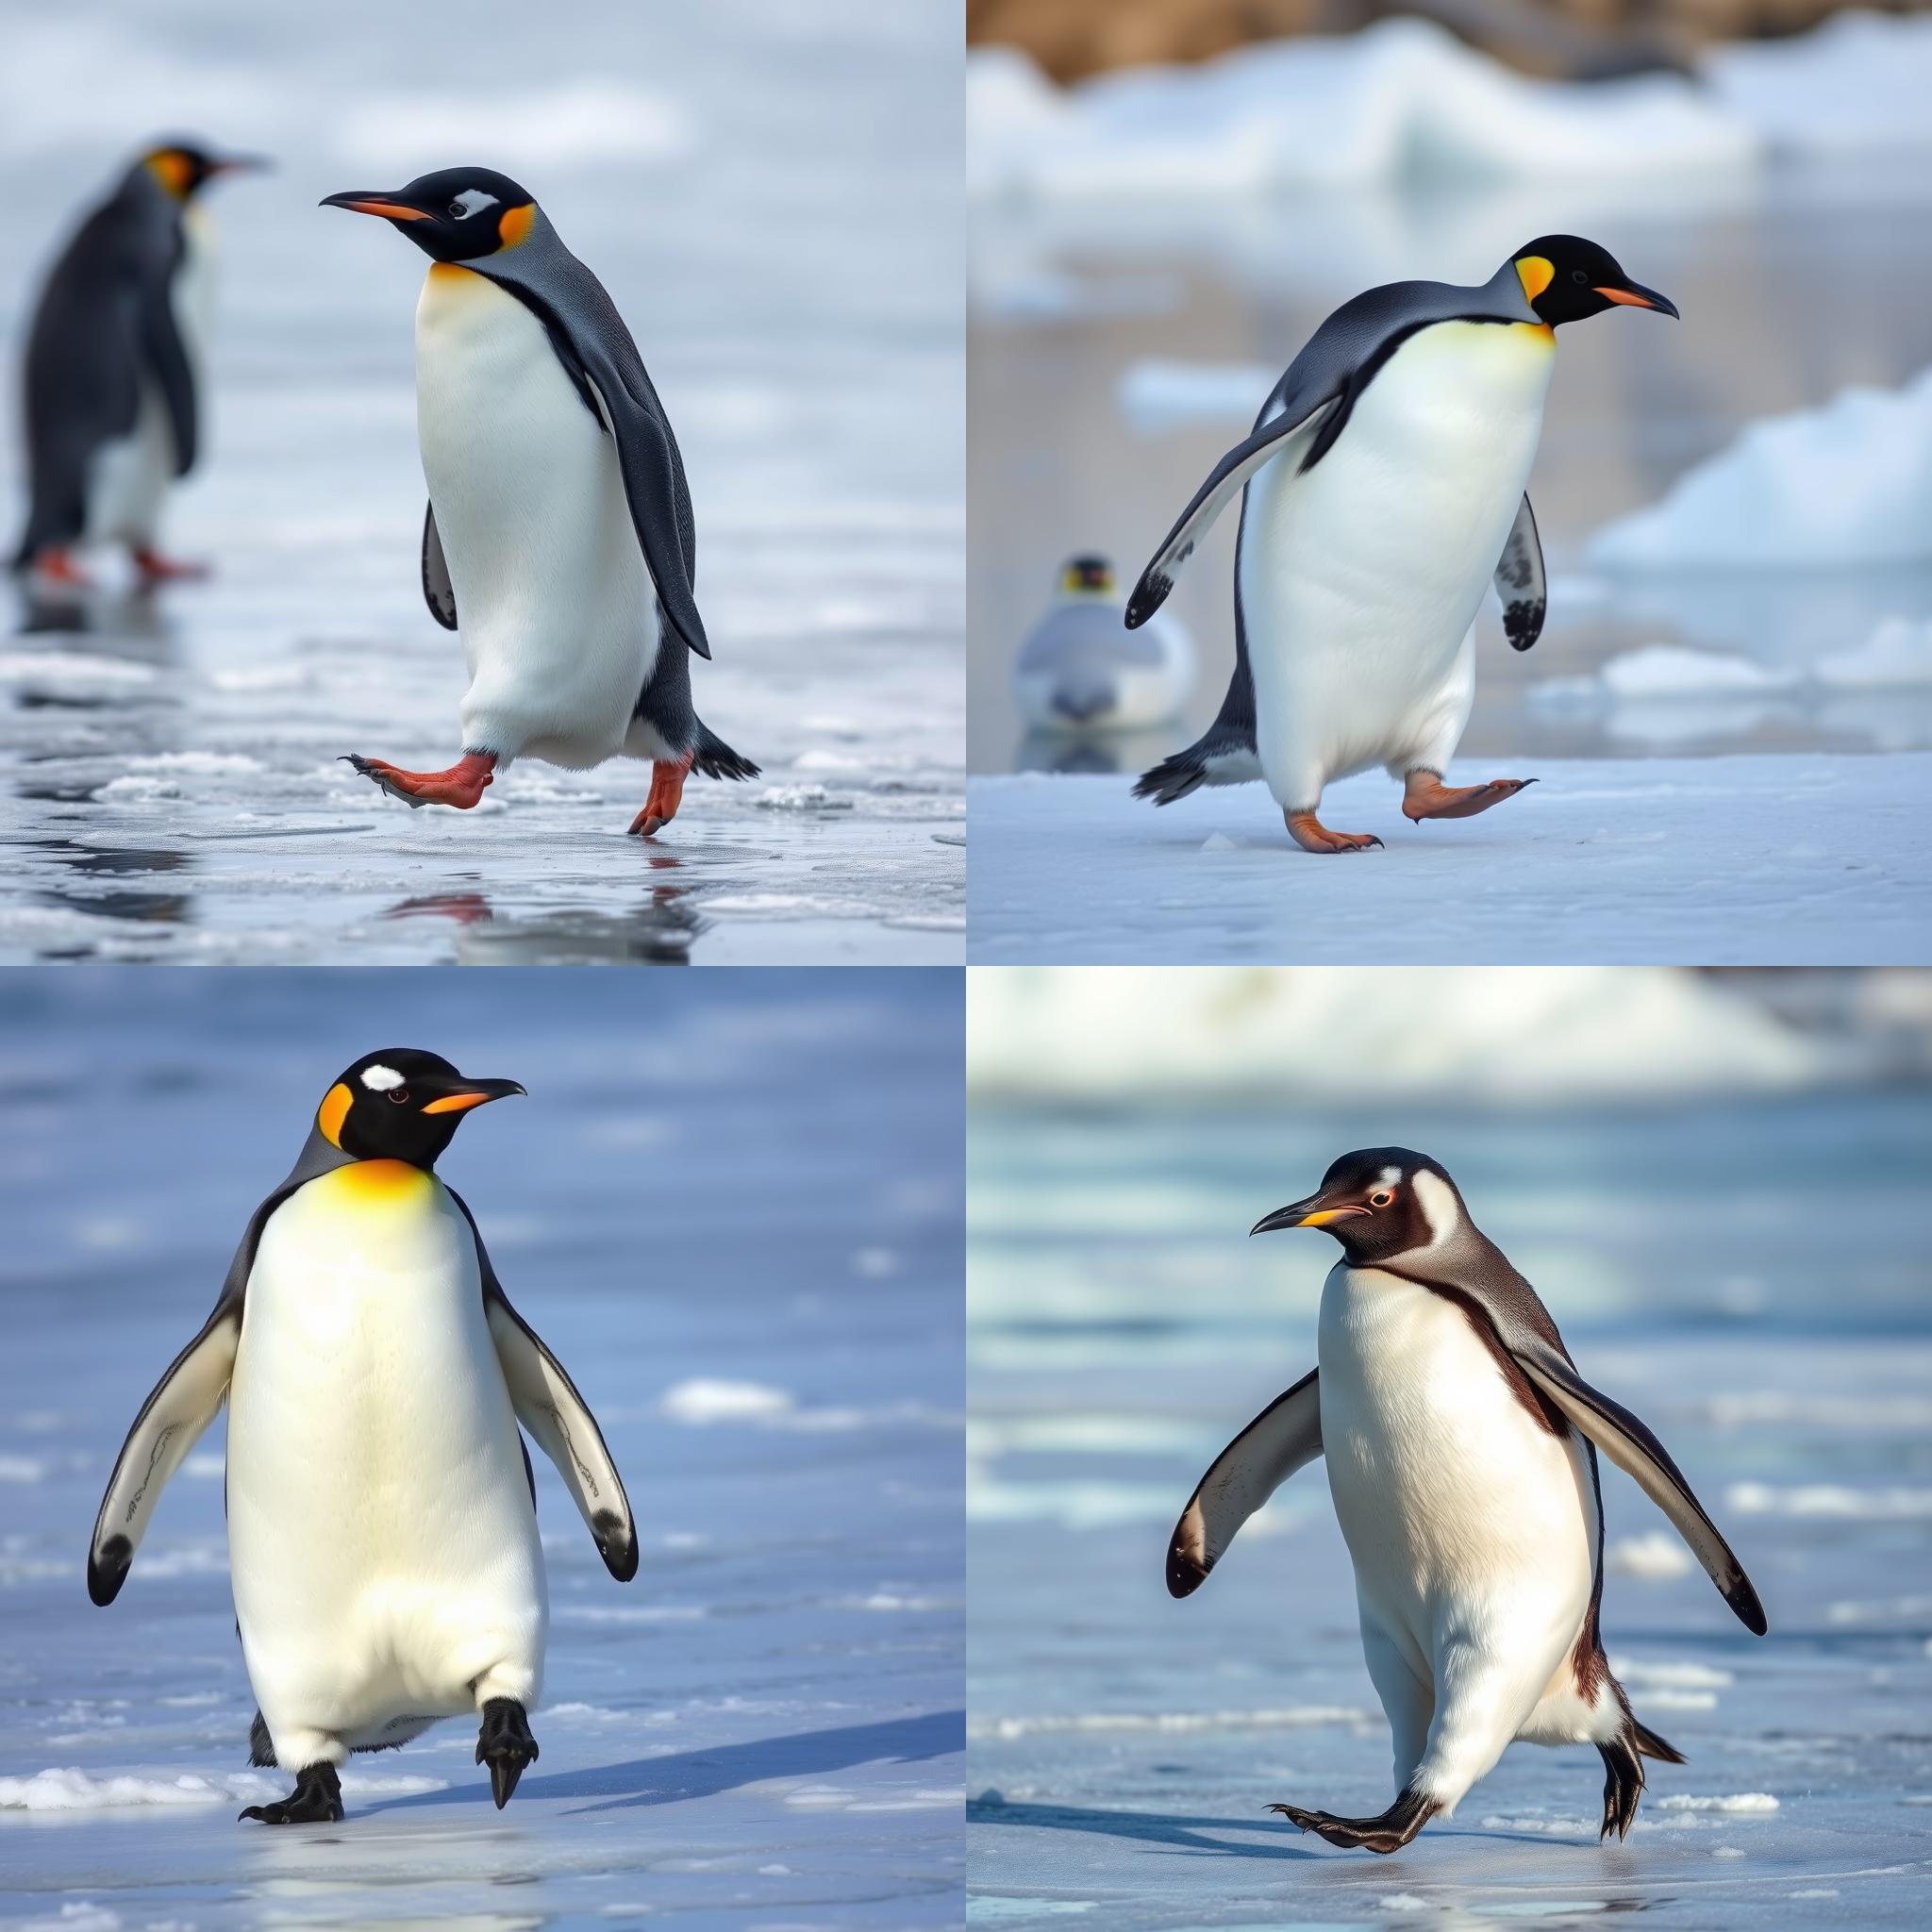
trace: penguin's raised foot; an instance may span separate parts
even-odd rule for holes
[[[386,761],[352,754],[341,758],[390,795],[401,799],[414,809],[425,804],[441,804],[463,809],[475,808],[492,780],[497,757],[491,753],[470,752],[450,768],[437,773],[414,773],[398,768]]]
[[[1267,1807],[1283,1815],[1305,1831],[1312,1830],[1330,1843],[1343,1849],[1367,1849],[1385,1856],[1407,1845],[1440,1807],[1415,1790],[1405,1790],[1382,1815],[1368,1819],[1346,1819],[1279,1803]]]
[[[205,561],[172,558],[151,548],[136,547],[131,555],[144,585],[152,586],[166,582],[205,580],[212,575],[211,566]]]
[[[42,551],[32,559],[31,575],[41,587],[82,591],[92,588],[92,580],[69,549],[55,546]]]
[[[1621,1841],[1627,1839],[1646,1780],[1639,1754],[1627,1739],[1621,1737],[1598,1746],[1607,1769],[1600,1843],[1614,1831]]]
[[[675,817],[681,802],[682,790],[693,763],[692,754],[687,754],[681,760],[655,760],[651,785],[646,803],[628,828],[629,834],[648,838],[652,837]]]
[[[341,1822],[343,1814],[339,1775],[334,1766],[325,1762],[309,1765],[298,1772],[296,1788],[289,1798],[263,1806],[248,1807],[239,1814],[238,1822],[252,1820],[272,1825]]]
[[[1284,819],[1290,834],[1304,850],[1320,854],[1360,851],[1373,847],[1381,848],[1383,841],[1374,835],[1354,835],[1328,830],[1320,824],[1313,811],[1284,811]]]
[[[1520,791],[1537,779],[1502,779],[1468,787],[1453,788],[1445,786],[1435,773],[1420,770],[1407,774],[1402,809],[1415,823],[1426,818],[1457,818],[1476,815]]]
[[[499,1811],[506,1806],[526,1766],[540,1757],[540,1750],[528,1728],[525,1707],[513,1699],[491,1698],[485,1703],[475,1761],[489,1766],[494,1803]]]

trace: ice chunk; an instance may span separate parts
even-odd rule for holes
[[[688,1424],[700,1425],[713,1423],[766,1419],[791,1409],[794,1398],[785,1391],[754,1382],[693,1377],[674,1387],[662,1397],[662,1409],[672,1420]]]

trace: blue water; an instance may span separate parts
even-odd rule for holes
[[[208,1930],[283,1915],[331,1923],[606,1924],[652,1911],[684,1924],[945,1924],[959,1919],[963,1581],[960,1520],[961,997],[958,974],[800,972],[639,978],[534,973],[163,974],[86,968],[0,977],[0,1296],[8,1329],[0,1381],[0,1917],[109,1910],[130,1928],[175,1918]],[[491,1807],[468,1726],[452,1722],[400,1753],[357,1761],[341,1828],[283,1835],[236,1824],[251,1699],[233,1631],[222,1521],[220,1423],[168,1490],[122,1597],[105,1612],[88,1605],[81,1565],[101,1487],[140,1399],[206,1314],[248,1210],[288,1168],[322,1091],[354,1055],[392,1043],[432,1046],[469,1071],[521,1079],[529,1097],[468,1118],[439,1171],[470,1201],[509,1294],[571,1371],[606,1431],[639,1519],[643,1563],[630,1587],[610,1581],[552,1470],[536,1460],[553,1609],[539,1761],[501,1816]],[[65,1768],[161,1787],[183,1776],[219,1784],[219,1802],[62,1811],[8,1809],[9,1782]],[[680,1422],[665,1392],[694,1379],[758,1384],[790,1404],[766,1421]]]
[[[1645,1909],[1688,1927],[1753,1925],[1774,1904],[1784,1924],[1919,1924],[1915,1874],[1932,1857],[1932,1732],[1919,1720],[1932,1692],[1932,1207],[1925,1196],[1932,1109],[1920,1089],[1649,1112],[1327,1111],[1029,1113],[980,1110],[972,1117],[969,1302],[970,1861],[976,1918],[1024,1920],[1080,1907],[1090,1922],[1129,1928],[1375,1921],[1401,1904],[1484,1918]],[[1619,1543],[1676,1544],[1666,1522],[1619,1471],[1603,1470],[1611,1563],[1603,1629],[1639,1713],[1688,1754],[1686,1767],[1657,1766],[1626,1845],[1598,1849],[1596,1756],[1514,1746],[1457,1813],[1391,1860],[1336,1852],[1263,1815],[1275,1799],[1367,1813],[1388,1803],[1388,1731],[1360,1659],[1350,1570],[1317,1464],[1288,1484],[1193,1599],[1171,1602],[1160,1575],[1168,1535],[1196,1479],[1222,1444],[1315,1360],[1315,1307],[1333,1246],[1317,1234],[1246,1238],[1257,1218],[1311,1190],[1337,1152],[1392,1141],[1431,1152],[1455,1174],[1477,1219],[1541,1290],[1584,1374],[1656,1427],[1739,1551],[1769,1607],[1772,1636],[1753,1640],[1693,1565],[1663,1576],[1629,1573]],[[1775,1796],[1774,1813],[1670,1809],[1668,1797]]]

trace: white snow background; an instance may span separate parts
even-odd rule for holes
[[[0,984],[0,1926],[142,1932],[286,1924],[941,1926],[961,1920],[960,994],[958,973],[672,975],[641,1014],[629,977],[534,975],[149,974],[86,967]],[[397,1041],[434,1046],[466,1070],[521,1079],[529,1096],[468,1120],[439,1169],[472,1206],[508,1291],[574,1375],[608,1438],[639,1522],[642,1562],[631,1585],[612,1582],[548,1462],[534,1457],[552,1605],[544,1700],[531,1720],[542,1754],[500,1815],[474,1761],[475,1725],[452,1720],[403,1750],[352,1760],[341,1826],[281,1831],[236,1822],[240,1807],[288,1789],[287,1774],[246,1769],[251,1697],[234,1632],[223,1521],[224,1435],[219,1420],[171,1484],[118,1601],[103,1611],[86,1600],[84,1553],[102,1485],[144,1393],[205,1317],[250,1209],[292,1159],[321,1091],[358,1052]]]
[[[1776,991],[1818,1009],[1805,1029],[1707,980],[1666,974],[1269,975],[1233,970],[1174,975],[1003,974],[974,989],[969,1168],[969,1847],[973,1924],[1082,1923],[1132,1932],[1291,1925],[1585,1924],[1620,1911],[1698,1932],[1921,1925],[1932,1851],[1932,1302],[1924,979],[1782,979]],[[1350,1570],[1318,1462],[1284,1485],[1194,1597],[1171,1601],[1161,1576],[1168,1536],[1197,1478],[1228,1439],[1315,1361],[1315,1307],[1334,1246],[1317,1234],[1246,1238],[1256,1219],[1313,1188],[1335,1155],[1381,1142],[1414,1145],[1446,1163],[1477,1218],[1549,1304],[1584,1374],[1655,1427],[1743,1559],[1769,1609],[1769,1638],[1744,1632],[1657,1509],[1607,1461],[1605,1641],[1639,1716],[1687,1754],[1685,1766],[1656,1765],[1628,1842],[1598,1845],[1602,1766],[1594,1751],[1512,1746],[1448,1820],[1391,1858],[1335,1851],[1264,1812],[1276,1800],[1371,1814],[1390,1799],[1388,1730],[1362,1662]],[[1888,1026],[1916,1011],[1919,1074],[1898,1078]]]
[[[190,9],[25,1],[9,8],[0,84],[0,339],[13,366],[43,265],[82,211],[147,139],[179,129],[275,155],[278,172],[211,192],[224,264],[204,458],[167,525],[175,552],[213,560],[215,579],[148,597],[24,602],[1,587],[0,730],[0,831],[10,861],[0,899],[0,957],[263,961],[606,960],[958,961],[962,920],[961,683],[963,361],[959,339],[958,22],[939,8],[763,3],[601,9],[592,27],[497,0],[397,9],[358,0],[323,11],[212,0]],[[623,836],[648,786],[649,766],[623,760],[579,774],[531,762],[510,771],[473,813],[407,809],[335,760],[352,751],[433,768],[456,756],[462,648],[424,609],[417,559],[425,493],[414,433],[412,314],[425,262],[397,233],[316,202],[463,161],[497,166],[529,186],[624,311],[680,438],[696,508],[700,603],[716,655],[693,668],[700,714],[765,772],[741,786],[693,779],[677,822],[650,845]],[[10,553],[22,510],[10,374],[0,405],[0,526]]]

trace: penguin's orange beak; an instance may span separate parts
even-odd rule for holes
[[[1593,291],[1613,304],[1638,307],[1665,314],[1674,319],[1681,319],[1674,304],[1657,291],[1636,285],[1625,287],[1603,286],[1595,288]]]
[[[518,1082],[503,1080],[464,1080],[449,1091],[425,1104],[422,1108],[424,1115],[435,1115],[463,1111],[503,1097],[525,1095],[525,1091]]]
[[[430,216],[424,210],[412,208],[382,192],[353,191],[325,197],[318,206],[334,207],[401,222],[428,220]]]
[[[1358,1205],[1323,1206],[1321,1196],[1317,1195],[1278,1209],[1262,1219],[1251,1230],[1251,1236],[1262,1232],[1305,1227],[1320,1227],[1341,1220],[1367,1216],[1371,1210]]]

